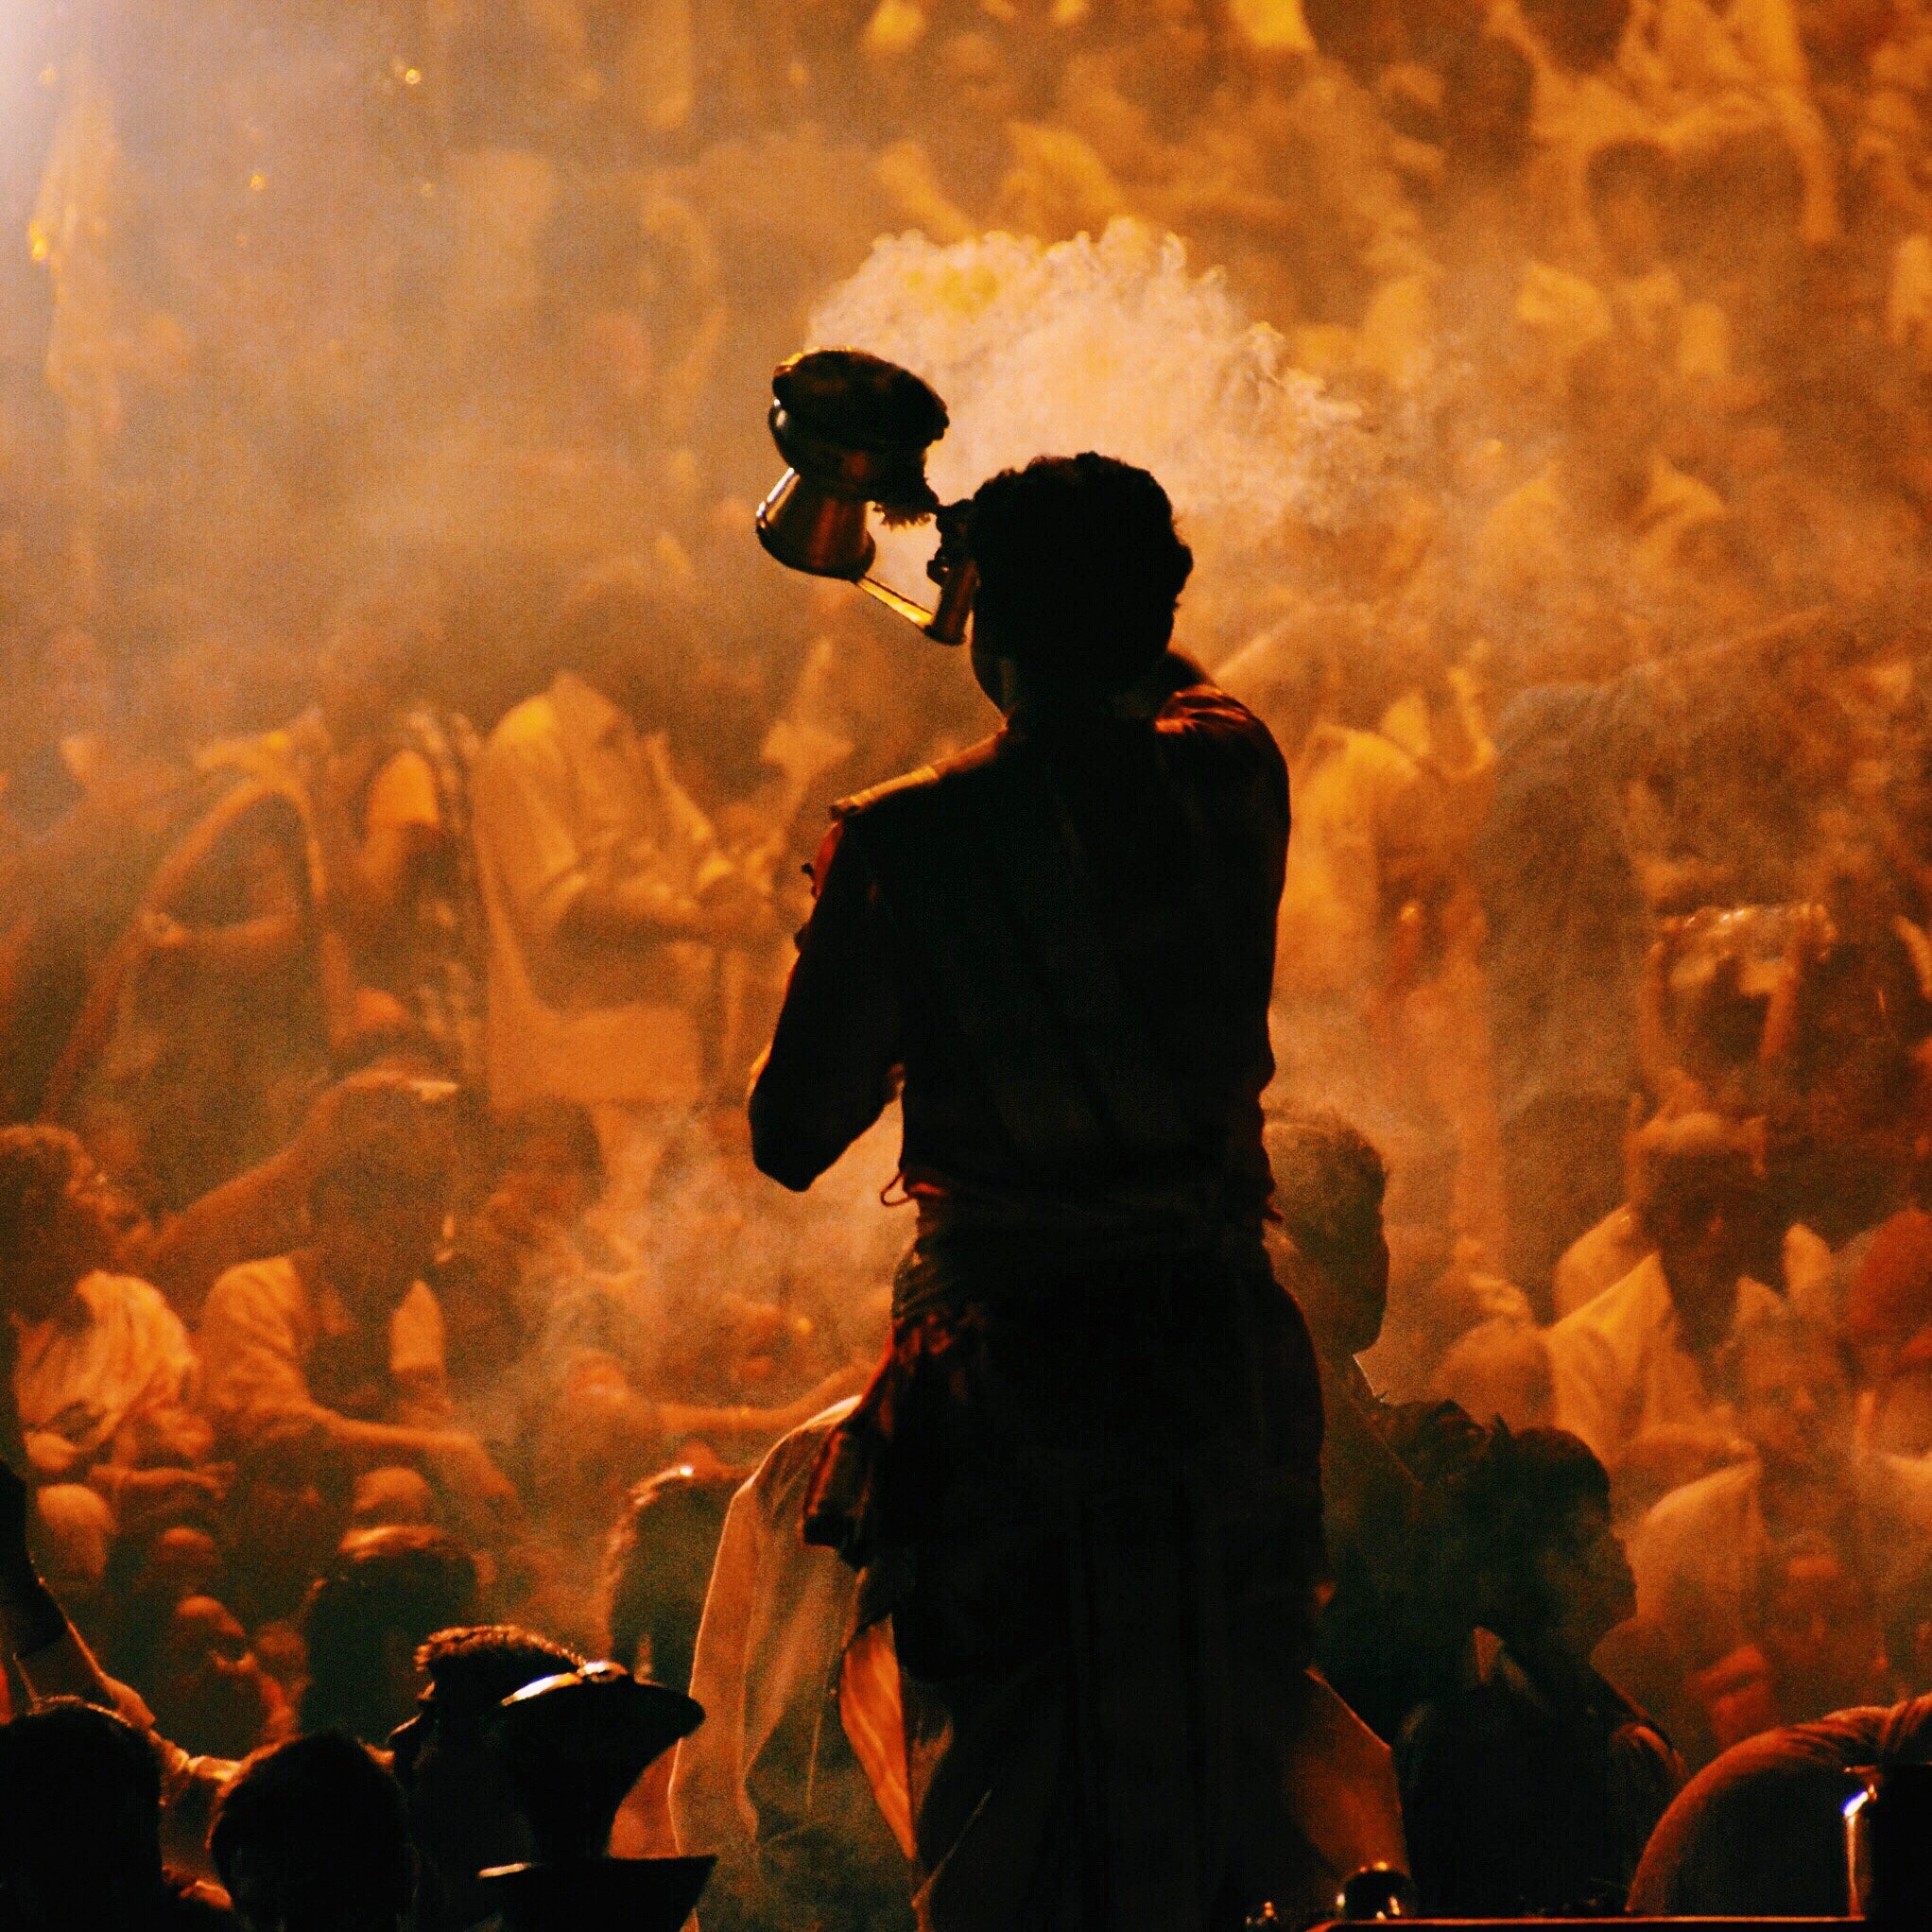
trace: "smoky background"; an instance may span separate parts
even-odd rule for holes
[[[1796,67],[1733,38],[1699,69],[1642,8],[1188,0],[425,0],[410,5],[13,6],[0,28],[0,569],[1,768],[25,773],[47,745],[105,712],[175,753],[299,715],[337,610],[378,590],[422,612],[417,682],[482,729],[550,676],[553,613],[581,572],[618,554],[644,556],[685,601],[667,636],[704,750],[703,804],[768,867],[795,923],[828,802],[977,736],[988,718],[965,671],[846,590],[788,579],[755,546],[750,512],[779,469],[763,426],[772,365],[808,342],[850,342],[906,362],[947,398],[954,423],[931,467],[945,497],[1040,451],[1095,446],[1156,470],[1199,556],[1179,640],[1264,712],[1305,783],[1284,933],[1278,1098],[1339,1104],[1388,1147],[1419,1281],[1511,1271],[1497,1135],[1497,908],[1535,915],[1601,885],[1561,850],[1494,847],[1497,772],[1557,741],[1497,727],[1526,689],[1574,682],[1603,695],[1561,752],[1580,811],[1614,820],[1622,847],[1706,863],[1727,903],[1802,897],[1821,820],[1875,808],[1910,822],[1920,785],[1909,688],[1857,679],[1921,655],[1929,415],[1921,357],[1932,304],[1912,8],[1799,5]],[[772,1278],[798,1265],[797,1212],[737,1173],[720,1208],[700,1161],[682,1186],[736,1232],[694,1250],[667,1196],[655,1241],[719,1277]],[[854,1297],[893,1248],[888,1126],[865,1175],[827,1208]],[[1615,961],[1561,982],[1607,1035],[1635,1035],[1631,930],[1578,941]],[[750,968],[714,1092],[729,1107],[783,983],[784,948]],[[1389,782],[1343,781],[1318,756],[1322,729],[1373,733],[1408,763]],[[1700,489],[1645,520],[1653,460]],[[920,588],[918,532],[886,543],[895,579]],[[1636,148],[1617,206],[1591,158]],[[1426,963],[1389,991],[1405,930]],[[1609,1082],[1642,1091],[1631,1044]]]

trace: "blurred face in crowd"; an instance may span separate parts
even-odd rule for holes
[[[104,650],[89,632],[77,628],[58,631],[46,646],[47,711],[58,735],[75,736],[104,732],[113,723],[118,709],[112,667]]]
[[[1571,474],[1601,510],[1626,515],[1641,499],[1649,482],[1652,458],[1663,423],[1663,407],[1656,383],[1630,356],[1609,354],[1595,356],[1586,352],[1578,360],[1570,384],[1570,430],[1568,458]]]
[[[1599,198],[1593,212],[1607,254],[1623,275],[1641,275],[1655,266],[1663,254],[1664,237],[1662,215],[1653,197],[1636,183],[1623,183]]]
[[[1608,1503],[1592,1498],[1579,1502],[1569,1513],[1561,1533],[1539,1554],[1538,1576],[1552,1613],[1547,1632],[1553,1646],[1579,1660],[1587,1660],[1604,1637],[1636,1613],[1635,1581],[1621,1541],[1613,1529]]]
[[[231,1506],[235,1561],[267,1597],[286,1597],[291,1610],[308,1582],[326,1569],[350,1524],[350,1497],[345,1473],[333,1465],[323,1451],[305,1457],[292,1444],[287,1454],[264,1459],[251,1469]]]
[[[1798,1551],[1777,1561],[1768,1586],[1760,1642],[1779,1683],[1781,1711],[1789,1720],[1803,1720],[1852,1706],[1882,1701],[1884,1642],[1869,1588],[1834,1549],[1817,1548]]]
[[[1381,1208],[1370,1206],[1332,1250],[1308,1257],[1316,1264],[1305,1276],[1298,1272],[1295,1288],[1310,1325],[1328,1347],[1354,1355],[1371,1348],[1380,1336],[1388,1308],[1390,1258]]]
[[[404,654],[400,640],[374,617],[360,617],[343,627],[323,649],[318,669],[319,706],[336,746],[343,747],[380,729],[403,681]]]
[[[1739,1338],[1735,1381],[1735,1406],[1739,1430],[1752,1444],[1767,1474],[1788,1479],[1832,1480],[1842,1473],[1852,1451],[1854,1411],[1851,1386],[1835,1350],[1807,1350],[1782,1337],[1751,1337],[1748,1333]]]
[[[1675,1162],[1658,1181],[1643,1216],[1655,1245],[1679,1317],[1693,1348],[1712,1346],[1728,1332],[1735,1308],[1738,1281],[1748,1262],[1753,1227],[1748,1177],[1726,1160]]]
[[[558,1138],[534,1134],[519,1146],[500,1175],[484,1210],[499,1232],[513,1238],[541,1239],[552,1230],[569,1230],[597,1199],[598,1177],[583,1168],[570,1147]]]
[[[442,1232],[445,1211],[442,1188],[423,1182],[364,1198],[330,1189],[314,1205],[314,1233],[327,1280],[359,1321],[367,1325],[388,1320],[434,1259]]]
[[[230,1757],[243,1756],[257,1745],[280,1694],[264,1675],[239,1622],[222,1604],[207,1596],[185,1598],[171,1618],[155,1665],[151,1699],[164,1734],[194,1751]]]

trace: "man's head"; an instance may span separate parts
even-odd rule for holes
[[[1681,1320],[1694,1348],[1712,1347],[1728,1333],[1735,1308],[1737,1285],[1753,1248],[1763,1189],[1755,1140],[1745,1129],[1714,1113],[1699,1112],[1653,1120],[1633,1136],[1627,1152],[1631,1208],[1642,1230],[1655,1248]]]
[[[708,1476],[681,1465],[661,1473],[633,1489],[606,1545],[603,1578],[609,1655],[643,1679],[681,1691],[688,1688],[697,1634],[727,1509],[740,1478],[734,1474]]]
[[[391,1127],[341,1140],[324,1157],[309,1188],[309,1211],[313,1238],[329,1283],[360,1323],[371,1326],[387,1322],[436,1255],[447,1208],[449,1182],[443,1147],[420,1135]]]
[[[237,1466],[227,1510],[231,1570],[252,1600],[245,1606],[251,1617],[287,1615],[298,1606],[309,1584],[330,1565],[350,1525],[354,1472],[349,1454],[321,1427],[300,1418],[269,1425],[251,1439]]]
[[[1430,1379],[1429,1393],[1439,1400],[1453,1402],[1485,1426],[1499,1420],[1517,1431],[1549,1423],[1555,1412],[1553,1371],[1544,1333],[1530,1320],[1500,1315],[1480,1322],[1461,1335],[1446,1353]]]
[[[1039,457],[1020,471],[1004,471],[981,486],[969,508],[968,544],[979,573],[973,647],[975,675],[993,700],[1009,711],[1022,690],[1030,700],[1055,704],[1093,702],[1132,684],[1158,665],[1171,639],[1176,604],[1192,568],[1192,553],[1175,532],[1171,504],[1159,483],[1145,471],[1090,452],[1072,457]]]
[[[575,672],[647,731],[664,726],[676,711],[694,632],[691,595],[683,574],[666,557],[647,561],[635,557],[615,559],[590,571],[566,595],[556,622],[554,658],[560,667]]]
[[[1901,1210],[1873,1229],[1863,1258],[1846,1291],[1844,1313],[1846,1337],[1857,1354],[1862,1379],[1882,1391],[1903,1369],[1919,1371],[1932,1338],[1932,1215],[1916,1206]]]
[[[536,1238],[548,1230],[571,1227],[597,1200],[606,1184],[606,1169],[595,1128],[587,1110],[577,1102],[551,1098],[531,1102],[501,1118],[494,1135],[498,1169],[486,1210],[495,1229],[514,1238]]]
[[[164,1881],[160,1837],[160,1769],[147,1739],[120,1717],[78,1700],[60,1699],[0,1727],[0,1894],[7,1924],[26,1932],[95,1932],[96,1927],[145,1924],[156,1908]]]
[[[397,1785],[366,1746],[335,1734],[304,1736],[251,1756],[227,1786],[216,1810],[209,1848],[219,1877],[250,1932],[394,1932],[409,1905],[412,1872],[404,1799]]]
[[[1559,63],[1575,72],[1591,72],[1606,64],[1615,56],[1631,10],[1630,0],[1525,0],[1523,13]]]
[[[1606,145],[1592,155],[1585,172],[1592,216],[1606,253],[1618,274],[1640,276],[1655,267],[1665,250],[1665,223],[1673,179],[1669,154],[1653,141],[1627,141]]]
[[[1275,1182],[1275,1201],[1285,1231],[1308,1268],[1296,1271],[1295,1290],[1318,1341],[1331,1354],[1354,1354],[1371,1347],[1380,1335],[1388,1305],[1389,1257],[1382,1213],[1388,1175],[1380,1154],[1358,1130],[1334,1112],[1291,1115],[1270,1124],[1264,1138]]]
[[[1634,510],[1647,489],[1664,418],[1664,401],[1655,365],[1640,345],[1613,335],[1589,344],[1571,360],[1566,378],[1568,426],[1566,463],[1568,474],[1589,495],[1606,497],[1619,515]]]
[[[235,1479],[228,1494],[228,1567],[247,1597],[239,1606],[252,1620],[293,1615],[309,1585],[330,1566],[350,1525],[350,1500],[355,1485],[355,1469],[345,1448],[318,1423],[293,1416],[254,1435],[235,1468]]]
[[[1442,112],[1445,144],[1453,159],[1478,175],[1506,176],[1519,167],[1527,147],[1535,87],[1535,71],[1527,57],[1510,43],[1486,34],[1471,34],[1460,40],[1445,71]]]
[[[221,1602],[207,1595],[190,1595],[177,1605],[164,1627],[146,1684],[161,1732],[191,1752],[230,1758],[245,1755],[262,1740],[270,1717],[282,1708],[279,1690],[264,1673],[240,1622]]]
[[[1582,1663],[1609,1632],[1635,1613],[1635,1584],[1623,1547],[1612,1526],[1609,1476],[1603,1465],[1580,1440],[1560,1429],[1535,1428],[1515,1435],[1500,1424],[1493,1428],[1480,1454],[1454,1484],[1456,1553],[1470,1613],[1527,1660],[1559,1654]]]
[[[487,1909],[475,1880],[478,1871],[531,1857],[534,1847],[515,1799],[509,1765],[497,1736],[496,1721],[503,1700],[532,1682],[578,1669],[582,1660],[561,1646],[512,1625],[441,1630],[422,1646],[417,1662],[427,1682],[415,1716],[392,1735],[395,1769],[407,1796],[411,1833],[419,1857],[418,1932],[442,1932],[473,1923]]]
[[[346,1540],[339,1559],[313,1591],[303,1615],[311,1675],[300,1710],[303,1731],[338,1730],[377,1744],[406,1719],[421,1687],[418,1652],[431,1633],[475,1615],[479,1585],[474,1558],[443,1531],[415,1526],[355,1532]]]
[[[317,683],[321,713],[338,748],[382,730],[390,712],[410,696],[410,686],[442,647],[442,628],[434,587],[424,586],[421,594],[380,594],[361,596],[345,603],[336,613],[318,664]]]
[[[1793,1721],[1811,1720],[1832,1712],[1882,1702],[1887,1663],[1886,1639],[1871,1580],[1827,1538],[1810,1533],[1767,1556],[1758,1580],[1754,1635],[1776,1680],[1781,1712]]]
[[[0,1130],[0,1290],[7,1311],[24,1322],[41,1321],[60,1309],[83,1276],[111,1263],[114,1248],[111,1193],[93,1160],[77,1136],[64,1128],[41,1125],[16,1125]]]
[[[1734,1410],[1738,1430],[1752,1445],[1768,1476],[1787,1481],[1832,1483],[1843,1476],[1853,1453],[1854,1371],[1847,1345],[1837,1333],[1783,1314],[1742,1323],[1726,1351],[1722,1376]]]

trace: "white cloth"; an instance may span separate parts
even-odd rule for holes
[[[20,1418],[36,1468],[44,1465],[33,1443],[36,1436],[57,1439],[74,1453],[58,1452],[66,1470],[98,1459],[132,1462],[178,1456],[186,1445],[176,1440],[195,1378],[196,1357],[181,1322],[154,1287],[137,1279],[97,1271],[80,1281],[71,1302],[53,1317],[20,1329],[13,1387]]]
[[[1682,1342],[1680,1320],[1660,1262],[1653,1253],[1610,1288],[1557,1322],[1548,1332],[1557,1425],[1580,1437],[1606,1464],[1613,1465],[1632,1441],[1649,1429],[1669,1425],[1712,1426],[1724,1423],[1728,1412],[1707,1385],[1702,1367]],[[1735,1325],[1761,1320],[1783,1305],[1772,1290],[1747,1277],[1739,1282]]]
[[[1630,1206],[1622,1204],[1574,1241],[1556,1264],[1553,1281],[1553,1302],[1559,1318],[1579,1309],[1626,1276],[1650,1251],[1649,1243],[1638,1228]]]
[[[1685,1669],[1702,1668],[1751,1638],[1763,1566],[1772,1548],[1759,1498],[1761,1472],[1754,1459],[1715,1473],[1665,1495],[1648,1511],[1628,1540],[1642,1619],[1663,1631],[1678,1663]],[[1880,1617],[1889,1621],[1922,1586],[1926,1561],[1932,1555],[1932,1467],[1919,1459],[1873,1454],[1854,1460],[1850,1485],[1856,1512],[1856,1555],[1868,1568]]]
[[[730,1505],[695,1649],[690,1692],[707,1710],[706,1724],[680,1744],[670,1784],[670,1807],[681,1852],[718,1857],[706,1897],[718,1920],[734,1924],[803,1923],[834,1872],[848,1914],[834,1923],[882,1925],[902,1897],[908,1927],[915,1872],[906,1846],[910,1835],[904,1743],[890,1642],[871,1643],[857,1622],[860,1577],[829,1550],[805,1544],[799,1528],[803,1492],[826,1437],[855,1406],[848,1400],[782,1439]],[[1407,1869],[1392,1754],[1321,1678],[1312,1674],[1304,1724],[1288,1744],[1285,1768],[1297,1826],[1337,1883],[1366,1863],[1384,1861]]]
[[[652,878],[672,893],[696,894],[725,866],[712,824],[677,782],[663,733],[643,735],[614,705],[567,671],[543,693],[511,709],[490,736],[474,777],[474,835],[490,939],[488,1046],[491,1098],[501,1109],[544,1096],[663,1108],[695,1106],[702,1085],[702,1051],[696,1011],[708,990],[716,959],[711,947],[690,940],[578,951],[558,939],[562,920],[595,876]]]
[[[908,1929],[914,1876],[841,1721],[831,1722],[856,1619],[859,1576],[829,1549],[804,1544],[801,1529],[803,1492],[824,1440],[854,1405],[837,1406],[781,1440],[730,1504],[694,1653],[691,1693],[706,1708],[706,1723],[678,1746],[668,1799],[681,1852],[715,1854],[718,1861],[699,1911],[699,1922],[784,1924],[823,1909],[816,1891],[831,1868],[841,1875],[842,1923],[864,1923],[868,1908],[888,1924],[891,1903],[904,1899]]]

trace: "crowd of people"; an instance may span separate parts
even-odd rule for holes
[[[1177,643],[1268,724],[1290,767],[1294,819],[1274,962],[1271,1259],[1314,1337],[1326,1409],[1322,1675],[1391,1757],[1420,1899],[1445,1913],[1614,1911],[1627,1899],[1807,1910],[1822,1890],[1688,1887],[1677,1787],[1790,1728],[1932,1690],[1932,660],[1923,617],[1932,450],[1932,19],[1915,0],[889,0],[836,8],[470,0],[338,26],[166,27],[175,91],[155,92],[156,19],[59,21],[27,89],[46,142],[3,173],[33,253],[0,275],[0,1452],[26,1487],[0,1576],[11,1723],[0,1728],[0,1906],[27,1925],[195,1922],[217,1875],[250,1923],[463,1929],[504,1910],[475,1873],[536,1856],[495,1707],[595,1655],[712,1710],[670,1775],[671,1716],[641,1717],[605,1849],[720,1855],[703,1923],[910,1924],[906,1804],[855,1686],[880,1660],[842,1645],[857,1581],[792,1534],[810,1462],[883,1345],[897,1248],[890,1118],[805,1199],[757,1174],[742,1097],[782,997],[829,804],[984,734],[967,677],[847,590],[780,578],[750,543],[768,371],[880,232],[917,229],[941,248],[1002,227],[1048,244],[1124,219],[1178,233],[1339,405],[1371,474],[1285,524],[1231,591],[1182,603]],[[113,1842],[76,1856],[78,1789]]]

